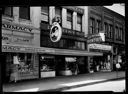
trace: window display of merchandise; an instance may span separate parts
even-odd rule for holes
[[[93,57],[94,58],[90,58],[90,70],[91,74],[92,72],[105,71],[111,71],[111,67],[110,60],[105,60],[97,59],[102,57],[97,57],[98,58],[96,59]]]
[[[25,79],[39,78],[38,77],[38,69],[35,68],[38,68],[34,66],[35,62],[34,64],[34,58],[32,54],[28,54],[27,52],[27,54],[21,53],[20,54],[16,54],[12,56],[13,58],[13,62],[11,70],[10,78],[10,82],[11,81],[15,80],[14,81]]]
[[[55,57],[53,56],[45,56],[41,55],[40,58],[40,71],[41,77],[54,77],[55,75]]]
[[[55,69],[55,61],[53,56],[40,56],[40,67],[41,71],[54,71]]]
[[[32,72],[33,70],[32,57],[32,55],[30,54],[24,55],[26,54],[19,54],[18,56],[14,56],[14,64],[18,64],[18,72]]]

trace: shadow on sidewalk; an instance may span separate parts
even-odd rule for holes
[[[18,81],[17,83],[13,83],[5,84],[3,86],[3,91],[6,92],[30,92],[45,91],[49,91],[47,90],[53,91],[57,91],[57,89],[69,88],[73,87],[72,88],[76,86],[79,86],[87,84],[90,85],[88,84],[94,83],[92,84],[99,82],[99,81],[103,81],[116,78],[116,72],[96,72],[98,73],[94,73],[90,74],[91,73],[86,74],[82,74],[75,76],[77,75],[73,76],[62,76],[51,78],[35,79],[30,80]],[[125,77],[125,72],[119,72],[119,77]]]

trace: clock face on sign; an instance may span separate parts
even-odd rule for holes
[[[54,22],[51,28],[50,33],[50,38],[52,42],[58,42],[60,39],[62,35],[62,30],[60,26],[57,22]]]

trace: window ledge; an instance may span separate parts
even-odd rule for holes
[[[32,24],[31,20],[23,19],[19,18],[19,22],[22,22],[28,24]]]
[[[4,19],[10,21],[14,21],[14,17],[12,16],[13,17],[10,16],[2,15],[2,19]]]

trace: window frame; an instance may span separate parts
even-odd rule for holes
[[[19,18],[22,19],[27,20],[31,20],[30,13],[30,7],[19,7]],[[21,13],[20,9],[22,8],[26,8],[27,9],[27,13],[26,16],[23,17],[20,15]],[[25,13],[24,14],[25,16]],[[24,18],[25,17],[27,18]]]
[[[8,14],[10,15],[6,14],[5,10],[6,11],[4,8],[4,13],[3,14],[4,16],[13,17],[13,7],[4,7],[6,8],[10,8],[9,12],[10,10],[10,14]]]
[[[79,13],[77,13],[77,24],[81,25],[80,26],[80,30],[82,33],[82,19],[83,15]],[[78,20],[79,19],[81,20]]]
[[[90,26],[89,27],[93,30],[88,32],[90,33],[88,34],[94,34],[95,32],[95,18],[91,17],[90,18]]]
[[[41,18],[41,20],[48,23],[49,25],[49,9],[50,11],[49,6],[45,6],[41,6],[41,12],[41,16],[47,16],[47,22],[46,20],[42,20]],[[47,10],[44,11],[48,11],[46,12],[42,11],[43,9],[43,7],[45,7],[45,10],[47,7]]]
[[[69,10],[67,10],[67,22],[68,21],[72,23],[73,21],[73,11]],[[70,21],[69,19],[69,15],[68,14],[70,14]]]
[[[118,31],[119,27],[117,26],[115,26],[115,36],[117,41],[118,39],[118,33],[119,29]]]
[[[96,22],[96,33],[99,33],[101,29],[101,20],[97,19]]]

